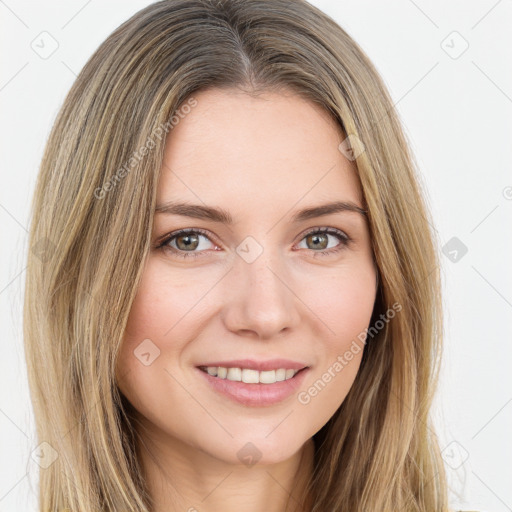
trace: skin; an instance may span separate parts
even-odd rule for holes
[[[353,384],[362,356],[362,349],[307,405],[299,402],[296,394],[275,405],[263,407],[240,405],[214,391],[196,370],[198,363],[239,358],[267,359],[281,357],[304,362],[311,367],[300,390],[305,391],[325,373],[369,324],[376,295],[376,270],[372,259],[371,238],[366,218],[357,212],[338,212],[296,223],[290,220],[297,210],[345,199],[363,207],[362,194],[355,164],[337,150],[345,135],[320,107],[289,92],[269,93],[256,97],[238,91],[213,89],[193,95],[199,103],[169,132],[157,197],[157,205],[170,200],[224,208],[235,219],[232,226],[209,220],[159,213],[155,214],[152,247],[130,315],[118,361],[117,374],[128,374],[118,385],[137,412],[136,428],[143,441],[138,451],[154,503],[154,512],[174,511],[275,512],[309,509],[296,501],[313,467],[313,435],[333,416]],[[205,229],[209,235],[196,234],[200,245],[189,249],[199,257],[181,258],[170,249],[157,248],[157,239],[182,228]],[[250,264],[235,251],[249,234],[264,249],[261,255]],[[134,354],[134,350],[147,338],[161,351],[147,367]],[[257,463],[248,467],[236,453],[250,441],[262,455]],[[308,232],[327,227],[337,228],[353,240],[347,247],[336,235],[320,233],[318,245]],[[176,251],[186,252],[183,235],[170,243]],[[327,253],[338,246],[339,252]]]

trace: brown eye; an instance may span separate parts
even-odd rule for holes
[[[348,246],[351,241],[350,237],[343,232],[335,228],[316,228],[316,229],[305,234],[301,242],[305,241],[305,248],[311,250],[314,254],[314,256],[321,255],[329,255],[337,252]],[[331,238],[336,239],[341,243],[329,246]]]
[[[307,242],[308,248],[314,249],[318,249],[322,250],[326,248],[328,244],[328,236],[325,234],[318,234],[314,233],[314,234],[307,235],[306,239],[308,242]],[[309,245],[308,241],[312,243]]]
[[[197,248],[199,244],[199,237],[195,234],[184,234],[175,237],[176,245],[178,249],[187,251],[188,250],[193,250]]]
[[[211,249],[217,247],[210,239],[206,231],[195,229],[188,229],[169,234],[165,239],[161,241],[158,247],[161,249],[179,257],[196,257],[201,256],[206,252],[206,249]],[[209,243],[211,247],[207,247]]]

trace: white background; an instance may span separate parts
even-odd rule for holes
[[[512,176],[511,170],[512,78],[511,69],[512,29],[512,4],[510,0],[455,1],[397,0],[393,2],[332,0],[316,0],[311,2],[332,16],[362,46],[385,79],[420,167],[422,178],[442,246],[455,236],[469,250],[455,262],[442,254],[446,343],[442,379],[434,413],[452,487],[451,506],[474,510],[498,512],[512,511],[512,388],[511,365],[512,275],[511,264]],[[29,457],[37,445],[25,371],[21,322],[29,207],[41,155],[50,129],[67,91],[88,57],[116,27],[149,2],[130,0],[107,0],[30,1],[0,0],[0,105],[1,182],[0,193],[1,258],[0,277],[1,337],[0,380],[0,512],[36,511],[36,467]],[[38,44],[45,30],[59,44],[55,52],[44,60],[30,46]]]

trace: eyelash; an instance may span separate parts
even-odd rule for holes
[[[201,234],[210,240],[208,231],[197,228],[187,228],[166,235],[159,241],[157,241],[156,249],[160,249],[164,251],[170,251],[179,257],[184,259],[188,257],[201,257],[201,254],[207,251],[184,251],[176,249],[167,245],[171,240],[185,234]],[[313,228],[302,236],[301,241],[308,236],[313,234],[322,233],[330,234],[335,236],[342,242],[334,248],[329,249],[325,249],[321,251],[314,251],[314,257],[321,256],[328,256],[338,252],[346,248],[353,240],[343,232],[335,228]]]

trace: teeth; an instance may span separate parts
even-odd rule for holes
[[[286,380],[293,377],[295,375],[296,371],[297,370],[287,369],[286,368],[285,379]]]
[[[275,370],[270,370],[272,371],[263,371],[259,372],[259,382],[262,383],[268,384],[275,383],[276,381]]]
[[[251,369],[217,367],[200,367],[205,371],[212,376],[233,381],[241,381],[245,383],[253,383],[272,384],[276,382],[287,380],[293,377],[299,370],[281,368],[280,369],[265,371],[259,371]]]
[[[233,381],[241,381],[242,379],[242,370],[239,368],[229,368],[227,371],[227,379]]]
[[[286,376],[286,370],[284,369],[279,369],[275,371],[276,381],[281,381],[285,380]]]
[[[259,372],[255,370],[249,369],[245,369],[241,370],[241,380],[245,383],[259,383]],[[229,371],[228,373],[228,378],[229,376]]]

